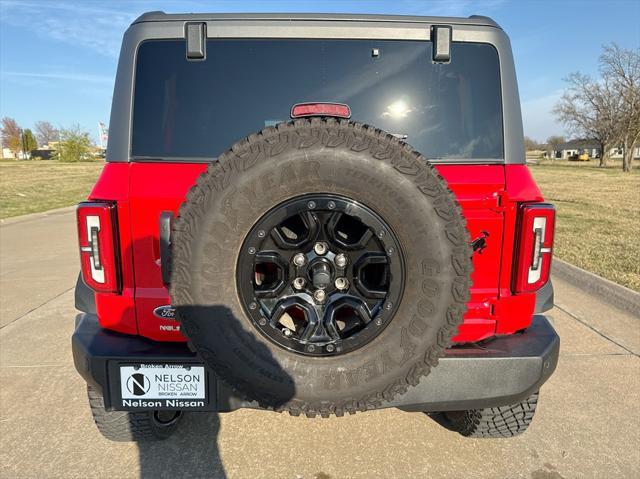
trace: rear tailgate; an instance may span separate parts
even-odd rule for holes
[[[480,340],[492,336],[496,328],[496,318],[494,314],[494,307],[499,297],[499,283],[503,249],[502,245],[503,239],[504,211],[502,204],[505,185],[504,165],[441,165],[436,168],[448,182],[462,207],[471,239],[485,245],[474,252],[471,297],[464,320],[454,341],[464,342]]]
[[[130,170],[130,207],[133,259],[135,271],[135,292],[138,327],[141,335],[158,340],[184,340],[177,322],[154,314],[156,308],[170,303],[167,287],[163,284],[160,247],[160,218],[163,212],[172,212],[176,214],[189,189],[207,166],[201,163],[181,163],[160,162],[156,163],[132,163]],[[504,211],[500,203],[504,189],[505,167],[500,165],[439,165],[438,169],[456,195],[462,207],[472,239],[485,237],[486,248],[475,253],[473,261],[474,267],[472,293],[464,323],[455,339],[463,342],[482,339],[494,335],[496,328],[495,306],[499,296],[499,284],[502,250]]]

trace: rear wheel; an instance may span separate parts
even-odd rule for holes
[[[525,432],[533,420],[540,392],[536,392],[524,401],[510,405],[491,408],[476,409],[461,411],[455,411],[442,413],[439,422],[444,422],[444,426],[467,437],[480,438],[505,438],[517,436]]]
[[[91,411],[97,428],[104,437],[112,441],[123,442],[153,441],[165,439],[172,435],[182,417],[182,411],[153,411],[143,412],[109,411],[105,410],[103,396],[89,385],[87,391]]]

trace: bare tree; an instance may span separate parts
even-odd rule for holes
[[[620,99],[616,96],[615,89],[610,80],[605,77],[600,83],[585,75],[577,72],[572,74],[565,80],[568,84],[567,89],[553,111],[557,118],[562,122],[575,134],[584,138],[592,138],[600,144],[601,153],[600,158],[600,166],[605,166],[609,150],[618,137],[617,128],[617,113],[619,109]]]
[[[58,140],[59,131],[48,121],[37,121],[34,126],[36,136],[39,146],[45,146],[50,142]]]
[[[2,146],[3,148],[7,148],[13,152],[16,157],[18,153],[22,148],[22,131],[17,122],[12,118],[6,117],[1,120]]]
[[[551,135],[546,141],[547,149],[549,153],[549,156],[551,159],[555,159],[554,154],[558,149],[560,145],[566,143],[565,137],[556,135]]]
[[[525,149],[527,151],[539,150],[542,146],[533,139],[527,136],[524,137]]]
[[[619,99],[618,109],[616,113],[617,137],[618,142],[623,146],[623,170],[628,173],[632,168],[634,151],[640,143],[640,50],[624,49],[613,43],[604,47],[600,60],[600,70],[603,77],[611,86],[615,96]]]

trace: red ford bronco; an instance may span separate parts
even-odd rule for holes
[[[201,14],[171,15],[153,11],[136,19],[124,36],[114,91],[106,165],[87,202],[78,205],[77,216],[82,271],[76,288],[77,326],[72,339],[75,367],[87,382],[89,401],[99,431],[110,440],[165,439],[175,430],[183,413],[259,408],[323,417],[387,407],[428,413],[447,428],[474,437],[510,437],[525,431],[533,417],[540,388],[556,367],[560,340],[543,313],[554,304],[550,278],[555,209],[542,198],[525,164],[521,112],[509,37],[489,17],[451,18],[354,15]]]

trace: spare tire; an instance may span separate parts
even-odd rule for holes
[[[309,416],[351,413],[374,408],[405,392],[435,367],[462,320],[469,297],[472,253],[467,228],[457,200],[435,168],[425,158],[397,138],[375,128],[344,120],[312,118],[276,125],[240,141],[214,161],[199,178],[182,205],[173,232],[173,261],[170,293],[184,332],[192,346],[216,374],[241,395],[266,407]]]

